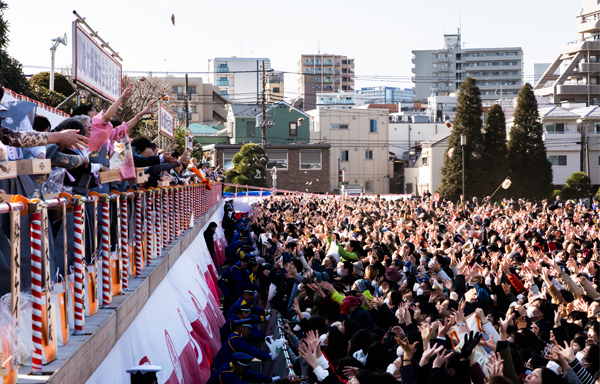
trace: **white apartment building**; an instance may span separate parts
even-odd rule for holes
[[[512,98],[516,96],[522,85],[523,65],[523,53],[521,47],[491,48],[476,48],[464,49],[461,42],[460,34],[444,35],[444,45],[442,49],[428,50],[413,50],[413,79],[415,95],[414,101],[425,100],[431,95],[444,96],[459,90],[460,84],[468,77],[474,77],[481,92],[482,101],[498,99],[502,97]]]
[[[364,105],[364,95],[353,92],[338,92],[334,93],[316,93],[316,105],[317,109],[349,109]]]
[[[443,123],[433,123],[429,122],[421,123],[416,122],[412,123],[400,121],[394,121],[393,116],[390,114],[389,133],[389,151],[394,154],[397,158],[409,161],[409,156],[408,155],[410,148],[420,143],[428,140],[433,136],[449,128]]]
[[[588,106],[593,105],[600,105],[600,3],[596,0],[582,0],[582,9],[576,16],[576,26],[577,40],[570,42],[567,46],[564,53],[559,55],[555,61],[549,66],[535,86],[535,93],[548,99],[555,104],[564,103],[584,103]]]
[[[268,72],[271,68],[270,58],[244,58],[230,57],[228,58],[215,58],[209,61],[209,82],[219,87],[221,96],[232,102],[236,103],[255,104],[260,100],[261,82],[261,75],[264,63],[264,69]]]
[[[420,195],[427,190],[433,193],[438,189],[441,184],[441,171],[444,161],[445,152],[448,146],[448,139],[452,131],[444,126],[443,130],[420,143],[420,148],[412,150],[406,168],[405,166],[404,189],[405,193],[411,193],[414,195]]]
[[[344,171],[345,184],[362,186],[365,193],[376,194],[384,194],[389,192],[390,168],[388,139],[389,113],[387,109],[320,109],[308,111],[311,116],[310,133],[310,143],[326,143],[331,144],[330,157],[330,186],[332,191],[339,191],[341,186],[339,180],[339,171]]]

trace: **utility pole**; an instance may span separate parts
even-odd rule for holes
[[[266,80],[264,61],[262,61],[262,77],[261,81],[262,85],[261,94],[261,122],[259,127],[262,134],[261,145],[264,149],[266,145],[266,135],[267,129],[265,96]]]

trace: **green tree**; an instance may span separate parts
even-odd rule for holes
[[[175,130],[175,140],[177,147],[176,149],[181,153],[186,150],[185,133],[185,127],[181,127]],[[196,144],[198,144],[194,138],[194,146],[195,148],[190,155],[190,157],[193,157],[200,161],[202,160],[202,147],[201,145],[196,148]]]
[[[576,199],[590,196],[591,184],[591,179],[583,172],[574,172],[566,181],[566,185],[563,189],[560,194],[562,198],[569,199]]]
[[[543,135],[543,128],[540,121],[537,102],[531,85],[527,82],[521,89],[518,96],[516,109],[514,115],[514,124],[509,133],[508,152],[508,160],[511,173],[512,183],[511,189],[514,195],[525,198],[540,200],[550,195],[552,190],[552,166],[548,160]]]
[[[18,93],[29,96],[29,84],[23,72],[21,63],[8,55],[7,50],[10,41],[8,37],[9,29],[9,23],[4,17],[5,10],[8,9],[8,4],[4,1],[0,0],[0,85]]]
[[[482,178],[485,172],[482,167],[484,144],[482,129],[482,105],[479,88],[475,85],[475,79],[467,78],[465,82],[461,84],[457,100],[457,107],[452,132],[448,140],[448,147],[441,171],[442,175],[441,184],[438,191],[443,198],[457,200],[462,193],[462,158],[461,135],[466,135],[467,141],[465,148],[465,187],[467,196],[477,196],[482,194],[482,186],[486,184]],[[447,156],[449,150],[453,150],[452,156]]]
[[[503,181],[509,174],[509,169],[507,161],[507,156],[508,152],[507,147],[505,117],[502,108],[499,104],[494,104],[489,109],[484,132],[484,154],[483,158],[487,176],[485,180],[484,191],[486,195],[491,195],[493,192]],[[501,199],[506,193],[504,189],[499,189],[495,196]]]
[[[233,158],[234,168],[226,173],[226,182],[235,184],[263,187],[268,187],[266,180],[266,166],[268,159],[266,152],[261,146],[257,144],[250,143],[242,146],[240,150]],[[235,187],[227,187],[226,191],[231,192],[235,191]]]
[[[64,75],[55,72],[54,77],[55,82],[54,87],[54,91],[65,96],[65,98],[69,96],[75,92],[74,88],[69,81]],[[49,89],[50,76],[50,72],[40,72],[33,76],[29,79],[29,83],[33,86],[40,86]]]

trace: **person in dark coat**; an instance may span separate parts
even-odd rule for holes
[[[208,250],[215,264],[217,264],[214,258],[215,247],[214,244],[214,235],[218,226],[215,222],[210,222],[206,230],[204,232],[204,236]]]
[[[216,371],[210,378],[206,384],[242,384],[248,382],[252,382],[271,383],[276,381],[280,378],[277,376],[273,377],[269,377],[259,373],[253,372],[249,370],[253,358],[251,355],[241,352],[237,352],[232,355],[232,361],[228,362]]]
[[[213,362],[213,368],[221,367],[231,361],[235,352],[243,352],[248,354],[255,358],[265,361],[272,361],[272,356],[250,345],[247,340],[250,334],[251,328],[251,319],[246,319],[244,320],[239,320],[234,323],[234,332],[230,336],[223,344],[216,356]]]

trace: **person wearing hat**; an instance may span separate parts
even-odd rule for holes
[[[237,352],[232,354],[232,361],[225,364],[214,373],[208,380],[207,384],[242,384],[248,382],[273,383],[280,378],[278,377],[269,377],[259,373],[253,372],[249,370],[253,358],[251,355],[241,352]]]
[[[236,308],[234,314],[229,318],[227,320],[220,330],[221,339],[222,343],[234,332],[234,323],[239,320],[242,320],[250,318],[252,320],[251,324],[261,323],[262,321],[261,317],[251,316],[251,305],[246,304]],[[251,329],[249,338],[253,340],[264,340],[266,336],[264,333],[254,326]]]
[[[255,292],[255,287],[251,286],[245,286],[242,291],[241,297],[233,304],[231,308],[227,313],[226,318],[230,317],[235,313],[235,308],[246,304],[250,305],[252,314],[261,317],[262,321],[267,321],[270,316],[270,310],[266,310],[257,306],[253,305]]]
[[[143,364],[126,370],[130,375],[131,384],[158,384],[156,373],[163,369],[159,366],[151,365],[147,364]]]
[[[233,358],[233,354],[237,352],[243,352],[248,354],[255,358],[265,361],[272,361],[272,356],[250,345],[247,340],[250,334],[252,325],[252,319],[248,319],[238,320],[232,324],[234,331],[222,345],[213,362],[213,368],[221,367],[229,362],[231,362]]]
[[[340,313],[349,315],[352,319],[352,320],[356,321],[360,328],[369,330],[374,327],[374,323],[370,315],[367,310],[361,307],[361,303],[359,299],[354,296],[348,296],[343,299],[341,306]]]
[[[253,287],[249,275],[250,264],[255,262],[254,257],[247,256],[242,252],[242,259],[227,269],[223,273],[217,283],[224,295],[223,310],[224,313],[230,313],[231,305],[239,299],[242,294],[242,287]],[[258,289],[254,285],[254,290]]]

